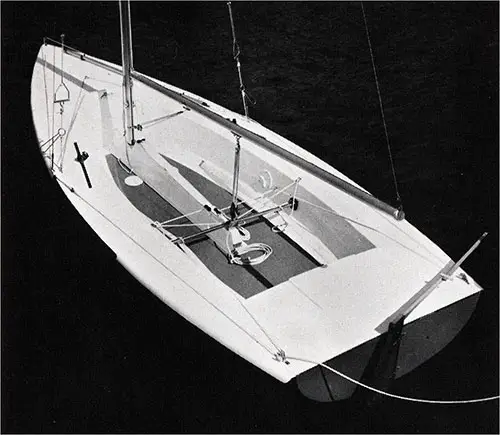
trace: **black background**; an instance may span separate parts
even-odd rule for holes
[[[498,402],[457,406],[424,405],[385,399],[370,409],[346,403],[320,404],[303,399],[293,382],[283,384],[249,364],[195,328],[149,293],[115,262],[112,254],[74,209],[51,178],[38,151],[29,102],[31,72],[44,35],[56,39],[65,32],[67,44],[95,56],[120,64],[120,38],[117,2],[2,2],[2,432],[88,433],[103,432],[159,433],[179,432],[498,433]],[[395,393],[431,399],[465,399],[498,394],[498,2],[366,2],[365,6],[400,188],[408,220],[456,259],[486,230],[491,234],[463,266],[485,289],[470,323],[444,351],[396,384]],[[394,202],[394,190],[360,4],[348,2],[234,2],[233,6],[246,86],[257,102],[250,116],[324,159],[384,200]],[[232,56],[229,19],[226,2],[133,2],[132,7],[135,69],[195,93],[237,111],[241,111],[236,69]]]

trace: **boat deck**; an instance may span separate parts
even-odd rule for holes
[[[137,80],[134,85],[137,120],[144,128],[145,144],[128,148],[124,145],[120,69],[114,65],[77,56],[66,56],[64,76],[72,98],[64,105],[64,118],[57,107],[47,113],[50,102],[46,89],[56,89],[60,71],[48,61],[60,58],[60,48],[43,45],[33,72],[32,87],[33,120],[41,142],[53,136],[51,125],[62,126],[67,134],[54,144],[54,174],[67,197],[104,242],[117,254],[118,261],[147,288],[189,321],[239,355],[285,383],[315,364],[295,361],[287,365],[275,358],[276,345],[289,356],[304,357],[313,361],[327,361],[379,336],[377,326],[404,304],[451,259],[407,221],[396,221],[263,149],[250,140],[242,141],[240,176],[241,198],[253,206],[254,193],[261,194],[265,188],[258,189],[260,176],[271,172],[274,187],[281,188],[300,178],[297,197],[302,204],[294,213],[295,226],[289,234],[275,234],[264,217],[248,227],[252,241],[269,244],[275,252],[261,266],[245,267],[229,264],[224,252],[225,230],[189,245],[188,256],[149,224],[175,218],[210,203],[220,208],[229,206],[234,149],[234,136],[229,128],[206,117],[193,108],[187,111],[176,95],[187,95],[223,118],[236,119],[238,124],[340,177],[340,173],[309,153],[254,122],[168,85],[174,96],[164,95],[165,83],[157,90]],[[467,281],[456,279],[443,282],[406,320],[410,322],[480,291],[480,286],[465,274]],[[71,146],[75,141],[91,156],[85,163],[94,187],[88,188]],[[115,157],[127,163],[146,183],[136,187],[128,186],[124,181],[129,174]],[[179,237],[197,231],[197,227],[168,228]],[[219,221],[206,211],[194,223]],[[287,201],[293,193],[288,192],[276,200],[281,203]],[[244,196],[243,185],[256,188]],[[323,260],[327,267],[318,267],[318,258]],[[50,155],[44,155],[50,168]],[[222,174],[221,184],[215,179]],[[160,124],[159,117],[168,121]],[[201,169],[200,159],[206,161]]]
[[[244,266],[229,264],[226,254],[221,251],[210,238],[206,236],[189,243],[189,247],[198,258],[220,279],[244,298],[248,298],[277,285],[295,276],[319,266],[316,261],[288,237],[281,233],[276,233],[271,230],[272,225],[265,218],[260,218],[246,226],[251,235],[251,242],[264,242],[273,248],[273,254],[261,264]],[[183,216],[178,210],[160,196],[145,183],[139,186],[130,186],[125,183],[125,179],[130,175],[113,155],[107,155],[107,162],[117,185],[131,203],[140,211],[154,221],[162,222]],[[230,204],[232,196],[226,191],[202,176],[171,159],[163,157],[171,164],[177,168],[186,179],[216,206],[221,209]],[[183,226],[168,228],[176,237],[184,237],[199,231],[198,227]],[[180,225],[192,223],[185,217],[174,222]],[[241,203],[241,213],[250,209],[247,205]]]

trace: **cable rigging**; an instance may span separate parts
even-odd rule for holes
[[[242,75],[240,58],[239,57],[241,52],[237,41],[234,23],[231,5],[230,0],[227,3],[228,8],[231,26],[233,42],[233,57],[236,62],[238,73],[240,85],[240,89],[244,108],[245,118],[249,118],[247,102],[248,100],[251,104],[255,104],[255,100],[248,94],[244,85]]]
[[[379,82],[375,64],[374,55],[371,43],[365,12],[363,3],[361,0],[361,6],[363,17],[364,24],[367,37],[371,60],[376,86],[379,103],[383,124],[386,141],[389,157],[392,173],[395,190],[396,194],[396,199],[398,204],[398,208],[401,212],[403,209],[403,205],[401,196],[399,191],[398,182],[395,169],[394,161],[391,148],[388,131],[382,100]]]

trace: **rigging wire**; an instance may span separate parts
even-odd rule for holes
[[[403,211],[403,205],[401,196],[399,190],[398,184],[390,142],[389,137],[388,131],[382,100],[378,77],[377,74],[372,46],[367,23],[363,2],[361,1],[361,5],[364,23],[370,54],[373,71],[375,79],[376,86],[381,113],[385,135],[388,151],[391,167],[396,194],[396,200],[397,200],[399,209]]]
[[[163,222],[158,222],[162,226],[169,226],[168,224],[172,222],[176,221],[180,219],[186,218],[200,212],[204,211],[205,209],[206,208],[202,207],[201,208],[192,212],[178,216],[176,217]],[[261,199],[267,194],[273,191],[275,189],[272,189],[265,192],[264,192],[256,198],[246,202],[256,202]],[[230,205],[219,210],[222,212],[226,211],[230,209]],[[245,202],[244,200],[240,200],[237,204],[239,205]]]
[[[293,181],[284,187],[276,191],[270,196],[264,199],[268,200],[272,199],[279,194],[283,193],[285,190],[297,184],[300,180],[301,179],[298,179]],[[240,219],[248,215],[252,212],[255,207],[252,207],[244,213],[240,215]]]
[[[228,1],[227,4],[229,12],[230,21],[232,33],[233,43],[233,58],[235,59],[237,67],[240,85],[240,89],[244,108],[245,117],[248,118],[248,111],[247,100],[254,104],[256,102],[251,98],[247,92],[243,82],[240,59],[239,58],[241,52],[237,41],[234,23],[231,5],[231,1]]]
[[[55,114],[54,97],[56,92],[55,89],[55,68],[53,69],[52,80],[52,129],[51,134],[52,138],[54,136],[55,126]],[[52,147],[51,152],[51,169],[53,172],[54,168],[54,147]],[[53,48],[53,64],[55,67],[56,63],[56,51],[54,46]]]

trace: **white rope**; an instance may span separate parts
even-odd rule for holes
[[[245,214],[239,216],[240,218],[245,216],[251,212],[252,210],[256,210],[258,205],[259,201],[266,200],[270,199],[272,197],[266,198],[267,194],[272,192],[276,190],[276,188],[272,188],[272,189],[267,190],[257,197],[248,201],[242,200],[241,200],[236,203],[238,206],[243,203],[247,203],[250,207],[251,209],[244,213]],[[231,205],[223,208],[222,207],[221,211],[225,211],[230,209]]]
[[[434,400],[414,398],[410,397],[393,394],[380,390],[360,382],[344,374],[337,370],[332,368],[325,364],[302,358],[293,357],[287,356],[286,359],[299,361],[318,365],[357,385],[382,395],[400,400],[413,402],[433,404],[466,404],[498,400],[500,396],[493,396],[476,399],[458,400]]]
[[[272,199],[276,196],[295,184],[296,182],[297,184],[299,179],[292,182],[286,186],[278,190],[266,199],[272,200],[270,199]],[[251,209],[239,216],[239,218],[242,218],[249,214],[254,210],[252,209]]]
[[[278,195],[283,193],[286,190],[292,186],[297,184],[300,180],[300,178],[298,178],[290,183],[284,187],[278,190],[269,197],[269,199],[271,199]]]
[[[238,255],[236,256],[231,253],[231,259],[233,263],[243,266],[252,265],[257,265],[263,263],[273,252],[272,248],[268,245],[263,243],[258,242],[250,244],[238,249]],[[244,259],[242,255],[251,253],[252,252],[262,252],[263,254],[258,257],[254,258],[249,257]]]
[[[202,208],[201,209],[176,217],[166,221],[160,223],[161,226],[170,226],[169,223],[176,221],[180,219],[186,218],[193,215],[201,212],[206,209]],[[271,190],[265,192],[261,195],[255,199],[251,200],[256,202],[261,199],[268,193],[274,190],[275,189],[271,189]],[[219,210],[222,212],[227,211],[230,207],[231,206],[227,206]],[[237,204],[239,205],[245,202],[244,200],[240,200]],[[185,224],[188,225],[192,225],[190,224]],[[247,214],[248,212],[244,213]]]
[[[166,221],[160,223],[161,226],[170,226],[169,223],[176,221],[180,219],[186,218],[193,215],[201,212],[206,209],[202,208],[201,209],[176,217]],[[256,198],[251,200],[252,202],[256,202],[261,199],[268,193],[274,190],[275,189],[271,189],[263,193],[263,194]],[[227,211],[230,207],[231,206],[227,206],[219,210],[222,212]],[[245,202],[244,200],[241,200],[237,202],[237,206]],[[188,225],[192,225],[190,224],[185,224]],[[204,224],[207,225],[209,224]]]
[[[200,223],[182,224],[162,224],[160,225],[164,228],[173,227],[188,227],[204,225],[210,225],[214,226],[219,225],[212,222],[210,223]]]
[[[240,266],[257,265],[263,263],[273,252],[272,248],[266,244],[258,242],[246,245],[245,243],[240,247],[232,249],[229,242],[231,235],[231,230],[228,229],[226,235],[226,247],[228,254],[230,263],[240,265]],[[236,232],[242,230],[245,234],[243,240],[250,240],[250,234],[248,230],[242,227],[243,228],[235,228]],[[260,256],[253,258],[249,257],[243,259],[242,255],[251,253],[252,252],[263,252]]]
[[[182,215],[171,219],[160,223],[161,227],[162,226],[169,224],[171,222],[173,222],[183,218],[186,218],[195,214],[199,213],[205,209],[203,208],[200,209],[186,214]]]

